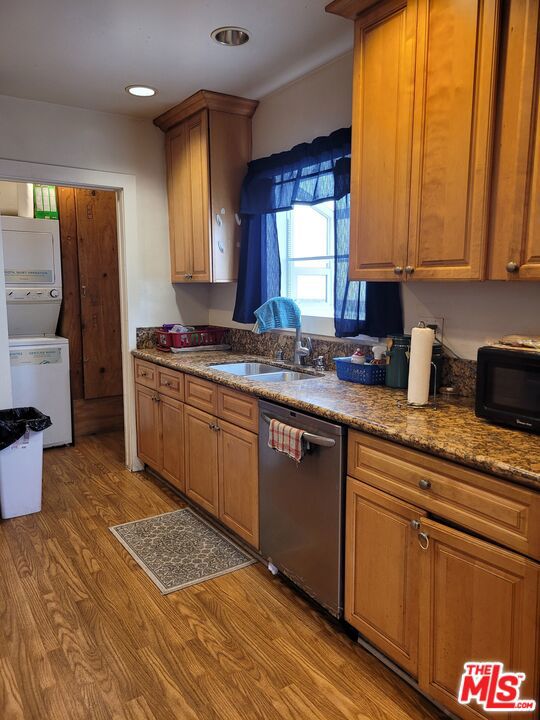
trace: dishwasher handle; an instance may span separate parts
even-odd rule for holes
[[[336,442],[334,439],[314,434],[304,431],[303,438],[309,443],[313,445],[330,448],[335,446]],[[265,414],[266,413],[261,413],[261,416],[265,423],[270,424],[270,420],[274,419],[278,420],[278,418],[272,418]]]

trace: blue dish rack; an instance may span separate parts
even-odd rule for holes
[[[337,375],[340,380],[367,385],[381,385],[385,383],[386,369],[386,365],[374,365],[355,363],[352,362],[350,357],[338,357],[334,359]]]

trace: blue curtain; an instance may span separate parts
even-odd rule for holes
[[[240,210],[242,217],[242,229],[238,287],[233,319],[238,322],[255,323],[254,310],[271,297],[280,295],[281,272],[276,219],[276,212],[291,209],[296,204],[314,204],[333,199],[335,203],[335,321],[336,335],[340,337],[356,335],[360,333],[377,336],[401,332],[403,328],[399,283],[361,283],[348,281],[351,129],[343,128],[326,137],[320,137],[311,142],[295,146],[292,150],[252,161],[242,187]],[[381,287],[372,291],[372,285]]]

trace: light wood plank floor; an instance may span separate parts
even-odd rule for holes
[[[291,720],[414,720],[442,718],[432,706],[259,564],[164,597],[109,532],[109,526],[181,507],[180,500],[146,473],[130,474],[123,466],[120,434],[84,437],[74,448],[48,450],[45,454],[44,504],[42,513],[0,522],[0,719],[5,720],[198,720],[252,718]]]

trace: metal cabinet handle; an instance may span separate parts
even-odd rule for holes
[[[216,432],[221,430],[220,426],[213,423],[209,423],[208,426],[212,431]]]
[[[405,268],[405,273],[408,275],[412,275],[414,272],[414,267],[409,265],[408,264]]]
[[[234,218],[235,216],[235,221],[238,226],[241,226],[242,222],[242,220],[238,213],[235,213]]]
[[[403,273],[403,267],[399,266],[395,266],[393,272],[397,275],[402,275]]]
[[[160,398],[158,393],[155,393],[153,398],[151,399],[156,402],[160,402]]]
[[[193,278],[193,275],[189,273],[185,273],[184,276],[184,278],[189,280]]]
[[[418,532],[418,539],[420,546],[422,550],[427,551],[429,547],[430,542],[428,534],[424,532],[420,532],[419,534]]]
[[[506,268],[507,272],[512,273],[516,273],[519,269],[519,264],[513,261],[511,261],[507,263]]]
[[[220,227],[222,226],[223,222],[221,215],[216,213],[216,224]]]
[[[145,371],[140,371],[140,377],[146,377],[148,373]]]
[[[427,490],[431,488],[431,483],[430,481],[425,479],[421,479],[418,484],[421,489],[426,490]]]
[[[421,525],[420,521],[416,519],[412,519],[410,524],[413,530],[419,530]]]

